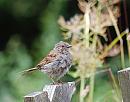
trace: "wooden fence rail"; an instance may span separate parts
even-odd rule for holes
[[[123,100],[123,102],[130,102],[130,68],[128,68],[118,71],[118,77],[121,88]]]
[[[37,92],[32,93],[25,96],[24,97],[24,102],[71,102],[71,98],[76,89],[75,84],[74,82],[70,82],[62,84],[50,85],[46,85],[43,89],[43,91]]]

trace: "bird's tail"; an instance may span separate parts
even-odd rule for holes
[[[22,75],[26,75],[27,74],[35,71],[39,69],[35,67],[33,68],[32,68],[22,71]]]

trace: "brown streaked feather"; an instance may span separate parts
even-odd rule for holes
[[[50,63],[55,59],[56,59],[58,55],[59,54],[53,51],[51,51],[44,59],[40,61],[41,62],[37,64],[36,67],[25,70],[22,72],[22,75],[26,75],[25,74],[33,72],[39,69],[42,69],[40,68],[46,64]]]
[[[53,51],[52,51],[39,63],[36,67],[40,68],[45,65],[49,63],[50,63],[57,58],[59,54],[57,52]]]

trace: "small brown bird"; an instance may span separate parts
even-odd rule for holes
[[[36,65],[36,67],[29,69],[24,71],[24,74],[30,72],[37,70],[39,70],[45,73],[51,78],[54,83],[57,81],[67,73],[71,66],[72,62],[72,57],[69,51],[69,48],[72,47],[72,46],[65,42],[61,41],[60,42],[56,44],[54,48],[40,63]]]

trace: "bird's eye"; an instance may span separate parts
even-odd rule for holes
[[[61,46],[64,47],[64,45]]]

